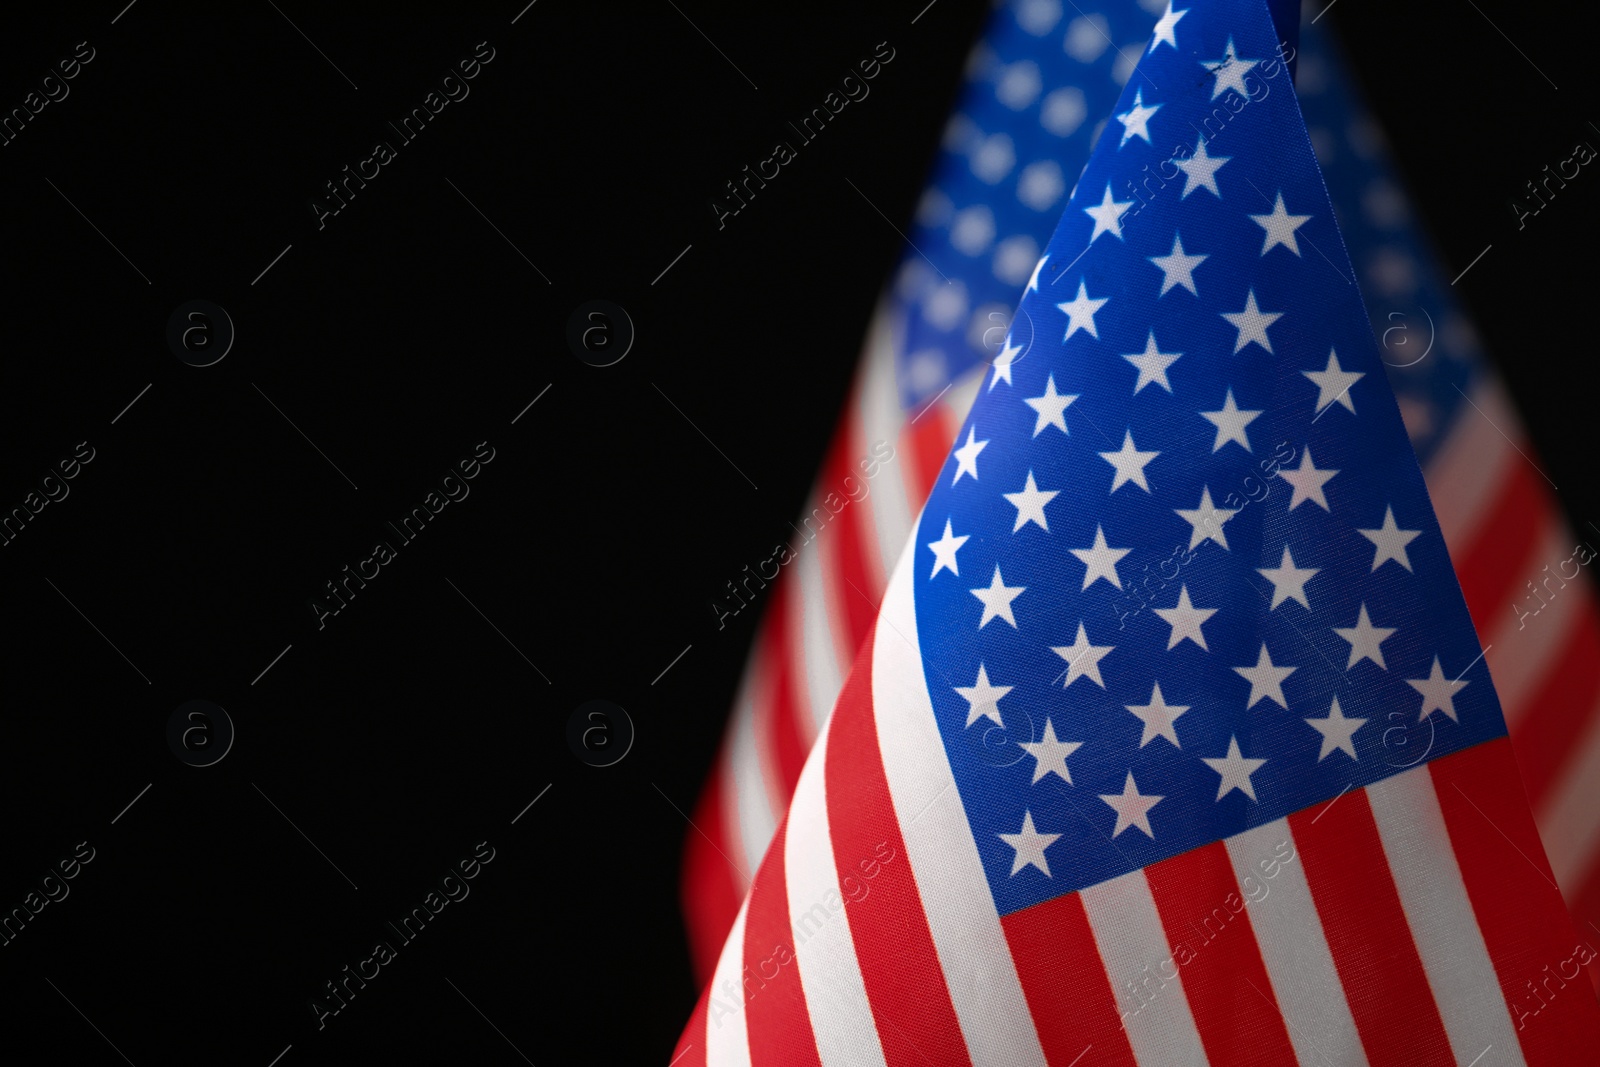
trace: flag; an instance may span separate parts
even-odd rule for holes
[[[798,777],[800,763],[834,697],[866,623],[847,612],[881,596],[887,569],[991,360],[1001,351],[997,298],[1022,285],[1023,262],[1047,239],[1054,212],[1025,211],[1019,191],[1045,174],[1079,170],[1107,115],[1149,39],[1162,3],[1075,8],[1078,18],[1063,20],[1058,4],[1014,0],[997,11],[968,64],[968,86],[952,120],[899,276],[880,306],[826,471],[873,441],[895,441],[899,453],[872,497],[816,534],[803,581],[780,575],[772,612],[758,635],[725,746],[695,816],[684,865],[684,908],[699,979],[706,977]],[[1336,47],[1306,16],[1295,81],[1313,144],[1367,297],[1374,332],[1495,679],[1547,851],[1580,927],[1600,909],[1600,619],[1587,569],[1594,543],[1567,528],[1512,404],[1411,215],[1378,126],[1355,93]],[[1009,146],[1012,169],[992,185],[977,177],[988,145]],[[861,559],[848,584],[839,579],[837,539],[854,539],[848,557]],[[939,278],[956,282],[965,318],[946,309],[951,290]],[[815,517],[830,483],[823,477],[805,514]],[[1043,167],[1051,152],[1061,161],[1056,172]]]
[[[1384,370],[1268,13],[1260,0],[1215,0],[1165,12],[1028,284],[997,363],[966,417],[764,858],[673,1062],[963,1063],[1434,1062],[1564,1062],[1600,1037],[1600,1010],[1578,972],[1594,953],[1572,930],[1538,839],[1484,659]]]

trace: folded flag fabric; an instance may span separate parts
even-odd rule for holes
[[[1600,1008],[1576,969],[1588,962],[1544,859],[1488,671],[1384,370],[1266,7],[1258,0],[1203,0],[1164,15],[1083,175],[1011,321],[1004,351],[963,424],[751,886],[674,1063],[1382,1063],[1565,1062],[1600,1038]],[[1108,612],[1147,563],[1177,582],[1139,612]]]
[[[1161,2],[1076,8],[1069,20],[1056,0],[1012,0],[997,10],[968,64],[968,80],[918,216],[904,264],[874,319],[860,374],[794,549],[801,563],[780,575],[754,648],[724,747],[695,814],[684,866],[684,906],[698,977],[707,978],[757,865],[793,792],[799,770],[866,630],[895,556],[996,353],[1011,309],[999,301],[1020,290],[1061,206],[1061,175],[1077,172],[1107,125],[1122,136],[1112,105],[1165,10]],[[1566,526],[1519,419],[1412,217],[1378,128],[1355,92],[1337,50],[1306,9],[1294,83],[1394,389],[1491,669],[1553,871],[1582,930],[1600,909],[1600,615],[1586,567],[1595,550]],[[822,504],[829,491],[847,495],[838,472],[885,441],[896,449],[866,496],[835,515]],[[1168,581],[1154,563],[1127,579],[1138,589],[1107,608],[1122,617],[1145,610]]]

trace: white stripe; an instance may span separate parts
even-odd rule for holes
[[[1495,1048],[1495,1064],[1522,1065],[1519,1042],[1455,858],[1429,770],[1424,765],[1368,786],[1366,792],[1387,859],[1410,930],[1455,1056],[1460,1063],[1470,1063],[1490,1044]]]
[[[1512,465],[1524,462],[1502,435],[1502,430],[1516,439],[1523,437],[1521,426],[1498,381],[1489,381],[1476,387],[1470,399],[1481,411],[1463,403],[1448,436],[1426,465],[1424,475],[1440,527],[1455,558],[1461,560],[1470,548],[1509,476]]]
[[[900,403],[895,363],[896,346],[892,326],[893,316],[886,311],[886,304],[881,302],[869,329],[864,353],[859,406],[863,442],[866,450],[858,457],[858,461],[876,459],[872,451],[879,441],[895,447],[906,422],[905,413]],[[894,459],[876,464],[877,474],[867,483],[877,541],[877,565],[872,569],[877,576],[884,574],[911,534],[912,505],[908,500],[905,467],[897,451]],[[865,481],[858,464],[854,477],[859,481]],[[878,589],[864,591],[874,595]]]
[[[808,706],[814,732],[820,730],[830,715],[842,687],[842,675],[829,618],[820,550],[816,543],[796,545],[789,543],[798,550],[797,570],[801,625],[795,632],[801,645]]]
[[[825,705],[819,710],[813,706],[817,695],[812,692],[807,673],[805,646],[805,606],[799,577],[797,573],[783,577],[785,585],[783,600],[786,617],[784,621],[785,640],[775,653],[784,660],[791,672],[790,696],[795,703],[795,725],[801,736],[803,750],[809,753],[823,724],[827,719],[831,704]]]
[[[1569,898],[1581,888],[1579,882],[1593,861],[1600,842],[1600,705],[1591,708],[1587,718],[1587,727],[1576,743],[1576,754],[1563,770],[1537,818],[1539,828],[1556,880]]]
[[[872,697],[882,764],[945,981],[973,1064],[1044,1067],[1044,1056],[935,720],[919,650],[913,594],[914,549],[907,547],[901,554],[886,591],[875,633],[872,674]]]
[[[1208,1063],[1183,987],[1180,970],[1168,941],[1144,871],[1137,870],[1083,890],[1079,893],[1103,963],[1123,1017],[1123,1028],[1139,1064],[1166,1067],[1201,1065]]]
[[[1281,819],[1234,836],[1225,842],[1280,1012],[1284,1018],[1300,1064],[1365,1065],[1367,1061],[1287,819]]]
[[[733,724],[730,723],[723,749],[719,752],[714,773],[720,776],[722,800],[720,807],[721,821],[721,848],[732,866],[736,891],[742,897],[751,884],[753,869],[744,853],[743,832],[737,802],[739,785],[736,779],[731,753]],[[739,713],[735,706],[735,717]]]
[[[877,1067],[885,1063],[845,912],[848,906],[840,892],[826,805],[825,762],[827,735],[826,726],[800,776],[787,825],[785,851],[786,884],[795,955],[821,1063],[826,1067],[861,1064],[865,1067]]]
[[[1514,729],[1555,660],[1569,638],[1574,621],[1595,604],[1587,579],[1580,570],[1576,579],[1561,579],[1560,566],[1572,556],[1576,540],[1557,515],[1552,514],[1546,531],[1521,564],[1518,574],[1521,580],[1510,592],[1511,602],[1495,609],[1495,624],[1488,634],[1489,647],[1485,657],[1509,727]],[[1527,589],[1530,580],[1538,590],[1538,596]]]
[[[864,457],[869,454],[860,407],[860,397],[854,397],[855,403],[847,408],[839,431],[846,462],[838,484],[831,489],[844,502],[836,523],[856,523],[863,575],[860,583],[851,582],[857,587],[844,595],[854,598],[864,595],[875,608],[886,578],[887,563],[876,540],[879,535],[877,515],[879,500],[871,485],[864,479],[859,464],[848,457]],[[834,537],[830,542],[830,551],[837,552],[840,541]],[[855,485],[860,500],[850,499],[851,485]],[[908,532],[902,530],[901,545]],[[903,486],[898,499],[904,500]]]
[[[746,1008],[740,973],[744,966],[744,941],[748,899],[748,895],[736,918],[714,972],[708,996],[706,1020],[706,1067],[749,1067],[751,1062],[748,1043]]]
[[[837,675],[842,679],[848,674],[858,650],[849,639],[848,607],[843,598],[858,595],[834,579],[842,575],[838,557],[837,516],[823,503],[827,495],[819,486],[814,488],[798,524],[798,548],[804,562],[816,568],[818,587],[824,609],[822,617],[827,644],[833,649]]]
[[[754,702],[755,695],[766,690],[759,677],[766,673],[760,664],[752,663],[746,675],[740,696],[734,712],[730,742],[730,783],[736,813],[737,839],[742,851],[744,882],[748,886],[776,830],[777,818],[773,810],[771,796],[765,779],[763,762],[757,741]]]

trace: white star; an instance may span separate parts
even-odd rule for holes
[[[1158,104],[1149,108],[1142,104],[1142,87],[1136,90],[1136,97],[1132,107],[1129,111],[1114,116],[1125,128],[1118,148],[1126,144],[1130,139],[1136,136],[1142,138],[1149,144],[1151,140],[1148,128],[1149,119],[1164,105]]]
[[[1176,605],[1167,609],[1154,609],[1155,613],[1171,626],[1167,649],[1171,650],[1184,640],[1191,640],[1204,650],[1209,651],[1202,629],[1203,623],[1216,613],[1217,609],[1199,609],[1192,605],[1185,585],[1180,588],[1180,596]]]
[[[1283,313],[1269,313],[1261,311],[1257,305],[1252,288],[1248,291],[1246,306],[1238,313],[1219,313],[1232,324],[1238,332],[1233,352],[1238,353],[1248,344],[1257,343],[1269,353],[1274,354],[1267,332],[1268,327],[1283,317]]]
[[[1311,215],[1296,215],[1287,213],[1281,191],[1277,195],[1273,211],[1267,214],[1252,214],[1248,216],[1265,230],[1264,242],[1261,252],[1262,257],[1275,246],[1282,245],[1296,255],[1300,255],[1296,238],[1296,230],[1312,217]]]
[[[1082,589],[1086,590],[1097,580],[1105,580],[1119,590],[1123,587],[1116,570],[1116,565],[1132,548],[1111,548],[1106,541],[1101,527],[1098,525],[1092,546],[1080,549],[1070,549],[1071,553],[1084,563],[1086,568]]]
[[[1050,873],[1044,850],[1059,838],[1061,834],[1043,834],[1036,831],[1031,816],[1031,812],[1026,811],[1020,832],[1014,834],[1002,833],[996,835],[1015,850],[1013,865],[1010,873],[1013,877],[1025,867],[1030,866],[1036,867],[1048,877]]]
[[[1249,452],[1253,451],[1246,432],[1247,425],[1262,414],[1264,410],[1239,409],[1229,387],[1223,407],[1217,411],[1203,411],[1198,413],[1216,426],[1216,433],[1213,449],[1214,454],[1229,442],[1236,442]]]
[[[1013,686],[993,686],[987,677],[984,665],[981,661],[975,682],[972,687],[953,687],[969,704],[968,716],[965,726],[969,727],[981,718],[987,718],[993,721],[997,726],[1004,727],[997,701],[1013,691]]]
[[[1115,468],[1114,481],[1110,492],[1114,494],[1118,488],[1127,483],[1135,484],[1148,493],[1151,491],[1146,479],[1144,467],[1161,453],[1157,451],[1138,451],[1131,436],[1131,430],[1125,430],[1125,440],[1120,450],[1102,452],[1098,454]]]
[[[1174,509],[1176,513],[1189,522],[1192,528],[1189,548],[1192,550],[1210,538],[1227,551],[1228,546],[1222,526],[1237,513],[1239,509],[1216,508],[1210,499],[1208,487],[1203,487],[1202,498],[1195,509]]]
[[[954,454],[958,462],[958,468],[951,485],[958,483],[963,474],[970,474],[974,481],[978,480],[976,461],[978,456],[988,444],[989,440],[975,441],[975,426],[969,426],[969,436],[965,445],[955,450]]]
[[[1292,511],[1301,504],[1308,501],[1315,503],[1325,511],[1330,510],[1322,487],[1340,472],[1336,469],[1318,469],[1314,467],[1310,451],[1308,446],[1302,453],[1300,467],[1293,469],[1280,469],[1278,475],[1292,485],[1294,489],[1288,510]]]
[[[1268,761],[1264,758],[1256,759],[1243,757],[1236,738],[1231,736],[1227,756],[1220,758],[1201,758],[1205,763],[1221,775],[1216,800],[1219,801],[1232,790],[1236,789],[1245,794],[1253,803],[1257,799],[1250,776]]]
[[[1186,254],[1181,241],[1181,235],[1175,233],[1172,249],[1168,256],[1151,256],[1146,258],[1164,272],[1164,276],[1162,285],[1158,298],[1174,287],[1182,286],[1198,297],[1193,271],[1210,255],[1205,254],[1195,255]]]
[[[1180,352],[1164,353],[1158,349],[1152,330],[1148,335],[1146,349],[1140,354],[1126,354],[1122,356],[1140,371],[1134,387],[1135,396],[1146,385],[1157,384],[1171,394],[1172,387],[1167,377],[1167,369],[1184,354]]]
[[[1052,646],[1052,651],[1067,662],[1067,676],[1062,688],[1067,688],[1080,677],[1087,677],[1104,690],[1105,686],[1099,670],[1099,661],[1113,650],[1115,646],[1096,646],[1089,642],[1084,624],[1080,621],[1073,646]]]
[[[1024,293],[1039,291],[1039,281],[1040,275],[1047,261],[1051,257],[1047,254],[1040,258],[1036,265]]]
[[[1017,625],[1012,612],[1011,602],[1024,591],[1026,587],[1008,587],[1004,585],[1000,569],[997,563],[990,587],[969,590],[973,595],[983,602],[984,610],[978,627],[980,631],[988,622],[997,617],[1003,619],[1015,629]]]
[[[1201,136],[1192,155],[1187,159],[1173,159],[1174,164],[1186,174],[1185,185],[1180,196],[1180,200],[1186,198],[1190,193],[1203,188],[1221,198],[1215,175],[1222,166],[1230,161],[1232,157],[1213,157],[1209,155],[1206,140]]]
[[[1110,298],[1093,299],[1087,296],[1085,283],[1080,280],[1080,285],[1077,295],[1073,300],[1057,304],[1058,309],[1070,316],[1064,340],[1068,339],[1079,329],[1085,330],[1098,340],[1098,336],[1094,315]]]
[[[1153,833],[1148,818],[1148,811],[1162,800],[1162,796],[1141,795],[1130,770],[1127,775],[1123,792],[1119,794],[1101,794],[1100,798],[1116,811],[1117,819],[1112,835],[1113,839],[1131,827],[1137,827],[1153,839]]]
[[[1211,99],[1215,99],[1225,91],[1232,88],[1242,96],[1248,97],[1249,93],[1244,81],[1247,74],[1262,61],[1253,59],[1245,59],[1238,56],[1233,41],[1230,35],[1222,59],[1201,63],[1216,76]]]
[[[955,575],[959,576],[956,553],[969,540],[970,535],[953,536],[951,521],[948,517],[943,534],[938,541],[926,543],[935,555],[934,569],[929,579],[937,576],[941,569],[948,569]]]
[[[1325,371],[1303,371],[1302,374],[1316,384],[1319,390],[1316,408],[1317,415],[1333,403],[1337,402],[1354,414],[1355,408],[1348,390],[1356,381],[1365,376],[1363,372],[1348,372],[1343,370],[1335,351],[1331,349]]]
[[[1082,746],[1081,742],[1059,741],[1055,735],[1051,721],[1047,718],[1043,739],[1038,742],[1019,742],[1020,746],[1036,760],[1032,782],[1036,783],[1050,773],[1058,775],[1069,785],[1073,784],[1070,773],[1065,762],[1066,758]]]
[[[1387,669],[1381,647],[1382,642],[1397,632],[1397,628],[1373,626],[1363,601],[1360,607],[1357,621],[1353,627],[1332,627],[1335,633],[1351,644],[1346,670],[1353,668],[1361,659],[1369,659],[1382,669]]]
[[[1003,380],[1008,384],[1012,384],[1011,371],[1016,355],[1023,351],[1023,346],[1011,344],[1009,332],[1000,353],[996,356],[993,366],[994,373],[988,387],[990,392],[999,381]]]
[[[1320,568],[1297,568],[1287,543],[1283,549],[1280,565],[1274,568],[1257,568],[1275,587],[1269,610],[1274,610],[1289,599],[1295,599],[1310,611],[1310,606],[1304,587],[1307,582],[1319,572]]]
[[[1154,27],[1153,38],[1149,50],[1152,54],[1161,43],[1167,43],[1176,50],[1177,44],[1174,31],[1176,25],[1181,18],[1188,13],[1188,9],[1174,12],[1173,3],[1169,0],[1166,11]]]
[[[1018,510],[1012,533],[1019,531],[1027,524],[1033,522],[1048,533],[1049,529],[1044,508],[1060,491],[1040,491],[1036,485],[1031,469],[1027,474],[1024,488],[1018,492],[1001,494]]]
[[[1158,683],[1154,683],[1150,703],[1143,705],[1124,705],[1127,709],[1144,723],[1140,749],[1157,737],[1164,737],[1176,747],[1181,747],[1175,731],[1174,720],[1190,709],[1190,706],[1173,706],[1166,703]]]
[[[1108,183],[1104,192],[1102,202],[1098,205],[1081,209],[1095,221],[1094,229],[1089,240],[1091,244],[1101,235],[1108,233],[1122,240],[1120,220],[1122,216],[1132,205],[1133,201],[1121,202],[1114,199]]]
[[[1336,750],[1343,751],[1353,759],[1358,759],[1353,742],[1353,734],[1369,720],[1362,718],[1350,718],[1343,715],[1336,695],[1332,700],[1328,716],[1321,719],[1308,718],[1304,720],[1323,736],[1318,759],[1318,763]]]
[[[1407,545],[1421,534],[1421,530],[1405,530],[1396,526],[1391,505],[1386,510],[1383,526],[1377,529],[1357,529],[1359,533],[1375,544],[1376,548],[1371,570],[1375,571],[1386,561],[1393,560],[1409,571],[1413,570],[1408,554]]]
[[[1442,671],[1439,658],[1436,654],[1429,678],[1415,680],[1407,679],[1407,684],[1422,694],[1423,700],[1419,721],[1425,721],[1434,710],[1442,711],[1453,721],[1460,722],[1453,703],[1453,695],[1471,683],[1446,678]]]
[[[1031,398],[1025,398],[1025,403],[1036,411],[1036,421],[1033,433],[1034,438],[1048,426],[1055,426],[1065,434],[1070,434],[1063,414],[1065,409],[1078,398],[1079,394],[1058,394],[1053,383],[1053,373],[1047,376],[1047,388],[1042,396]]]
[[[1263,642],[1260,651],[1257,664],[1253,667],[1234,667],[1234,671],[1249,681],[1251,685],[1251,691],[1247,706],[1247,710],[1263,699],[1271,699],[1286,710],[1287,706],[1281,683],[1298,668],[1294,666],[1274,666]]]

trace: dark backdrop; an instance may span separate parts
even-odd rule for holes
[[[908,219],[986,5],[968,0],[780,5],[768,14],[703,3],[478,5],[420,14],[333,15],[301,3],[244,3],[225,16],[112,0],[0,34],[0,108],[17,107],[62,60],[77,74],[0,154],[7,311],[0,405],[0,509],[42,507],[0,551],[6,627],[0,909],[18,908],[62,860],[74,874],[0,952],[8,1044],[46,1042],[61,1062],[411,1062],[664,1063],[694,998],[678,915],[677,864],[689,810],[713,755],[757,612],[717,625],[710,599],[782,536],[808,487],[880,282],[903,250],[889,219]],[[1593,269],[1600,180],[1585,171],[1519,233],[1510,199],[1581,140],[1600,146],[1585,14],[1495,1],[1393,8],[1344,0],[1325,16],[1344,35],[1452,273],[1494,246],[1461,283],[1575,524],[1600,519],[1593,474]],[[708,200],[883,40],[897,55],[859,102],[720,232]],[[598,298],[623,306],[637,333],[625,360],[603,369],[579,362],[565,337],[574,309]],[[637,734],[624,760],[603,770],[581,764],[566,740],[574,709],[597,698],[623,707]],[[224,308],[236,333],[225,359],[204,369],[180,363],[167,339],[169,317],[193,298]],[[320,1030],[307,1002],[386,938],[398,955]],[[474,52],[492,58],[411,144],[387,129]],[[398,153],[321,225],[309,203],[382,138]],[[462,860],[476,875],[408,945],[389,929]],[[409,544],[388,529],[463,462],[474,475]],[[167,740],[174,709],[200,698],[226,710],[184,722],[196,760],[234,739],[222,762],[185,767]],[[321,618],[311,604],[347,565],[378,573]],[[190,347],[226,342],[212,309]],[[394,560],[364,564],[380,538],[396,546]]]

